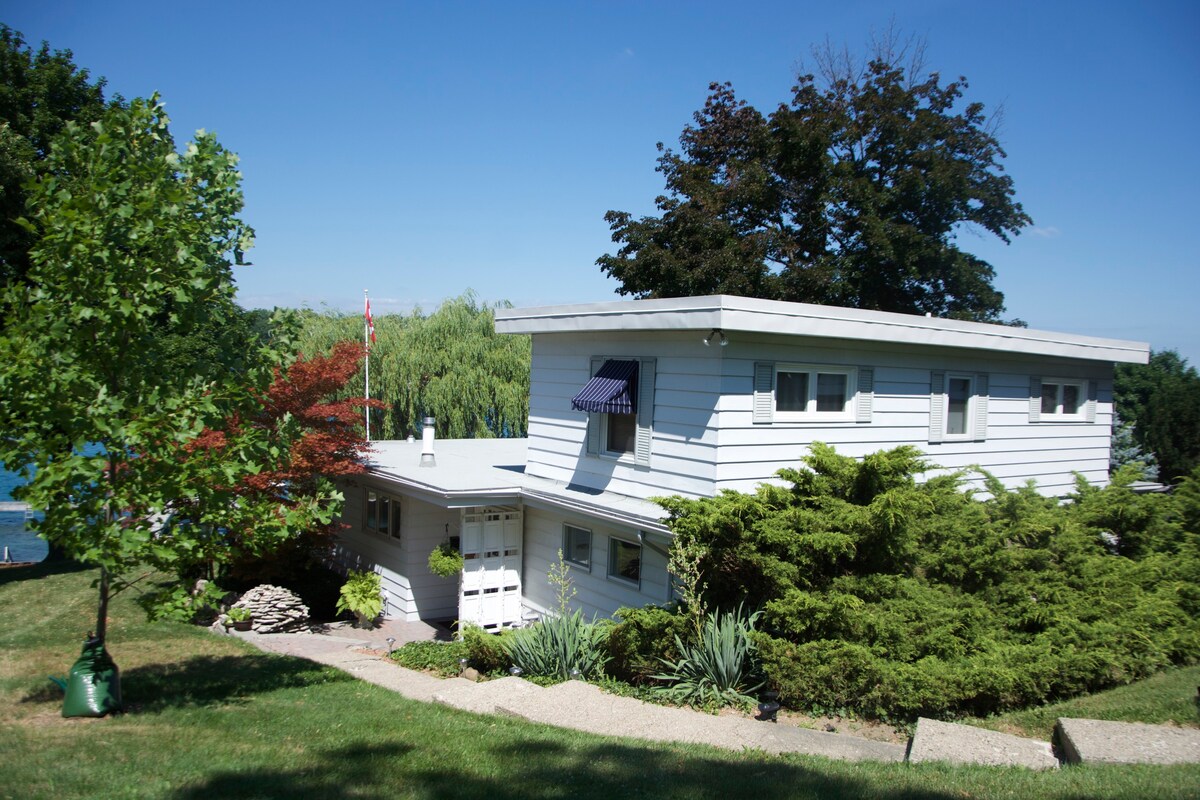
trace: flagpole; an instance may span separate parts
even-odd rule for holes
[[[372,322],[370,312],[368,290],[364,290],[365,311],[364,318],[364,343],[365,347],[364,364],[364,399],[369,401],[369,360],[370,338]],[[370,408],[368,403],[364,405],[366,441],[370,442]]]

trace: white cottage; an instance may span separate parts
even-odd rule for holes
[[[340,557],[349,567],[374,569],[384,576],[388,615],[408,619],[462,619],[492,629],[522,624],[554,607],[547,571],[562,549],[584,613],[607,616],[621,606],[667,602],[671,597],[663,510],[648,498],[665,495],[711,496],[721,489],[751,491],[784,466],[796,466],[813,441],[823,441],[854,457],[903,444],[916,445],[947,470],[979,465],[1011,486],[1033,479],[1048,496],[1070,492],[1076,472],[1098,485],[1107,482],[1114,362],[1147,363],[1148,344],[943,319],[726,296],[712,296],[496,310],[497,332],[533,335],[528,439],[378,442],[369,473],[348,489]],[[433,577],[426,566],[430,550],[447,539],[461,548],[465,568],[459,581]]]

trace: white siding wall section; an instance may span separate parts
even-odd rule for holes
[[[345,569],[376,571],[380,574],[386,599],[385,616],[409,621],[458,618],[457,580],[436,577],[428,570],[428,554],[447,537],[457,535],[461,517],[457,510],[448,510],[399,494],[382,484],[361,484],[353,487],[343,487],[346,501],[341,520],[350,527],[339,533],[334,558]],[[370,488],[401,500],[401,540],[365,529],[365,493]]]
[[[737,383],[741,388],[721,398],[716,489],[727,488],[750,492],[782,466],[796,466],[814,440],[834,445],[840,453],[858,457],[903,444],[916,445],[936,464],[947,469],[962,469],[978,464],[1012,487],[1034,478],[1043,494],[1060,495],[1072,490],[1075,471],[1097,484],[1107,481],[1112,379],[1111,365],[931,349],[920,350],[881,345],[873,349],[862,346],[800,343],[780,337],[746,341],[745,350],[725,354],[723,384]],[[874,392],[870,422],[754,424],[753,401],[754,364],[763,360],[873,369]],[[986,429],[982,439],[930,441],[932,375],[937,372],[987,377],[975,383],[986,386]],[[1029,377],[1059,371],[1067,377],[1095,380],[1099,390],[1095,422],[1030,422]]]
[[[548,581],[548,568],[557,561],[559,549],[563,546],[563,524],[569,524],[591,531],[591,570],[571,564],[569,575],[576,594],[572,607],[581,607],[585,616],[609,617],[621,606],[639,607],[649,604],[662,604],[668,601],[667,558],[646,545],[642,547],[640,587],[607,576],[609,543],[611,537],[637,543],[637,531],[598,524],[590,518],[542,509],[527,508],[524,515],[525,533],[525,560],[523,574],[525,604],[541,612],[552,611],[556,608],[555,590]]]
[[[1097,484],[1107,480],[1112,398],[1112,367],[1107,363],[882,343],[869,343],[730,332],[728,347],[705,347],[695,331],[589,335],[547,334],[533,336],[532,387],[527,474],[643,498],[668,493],[707,497],[724,488],[749,491],[785,466],[797,466],[814,440],[829,443],[842,453],[858,457],[903,444],[916,445],[941,467],[958,470],[978,463],[1012,487],[1032,478],[1044,494],[1061,495],[1072,489],[1075,471]],[[657,359],[653,435],[650,469],[586,453],[587,414],[571,410],[570,400],[590,377],[590,359],[595,356]],[[872,371],[870,412],[843,422],[754,422],[754,364],[763,362],[853,368]],[[974,375],[977,388],[986,385],[986,428],[977,428],[973,439],[930,443],[931,383],[933,373]],[[1097,388],[1094,421],[1030,421],[1030,378],[1044,377],[1085,380]]]
[[[534,336],[533,349],[529,434],[526,474],[642,498],[667,492],[697,496],[709,493],[715,477],[716,417],[721,387],[720,361],[712,355],[715,348],[704,347],[700,336],[689,333],[659,333],[636,336],[613,335],[600,340],[593,336],[570,335]],[[649,469],[635,465],[632,460],[599,455],[588,455],[586,450],[587,414],[571,409],[571,400],[590,378],[591,359],[599,355],[608,358],[655,358],[653,429]]]

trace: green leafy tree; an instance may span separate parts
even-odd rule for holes
[[[32,244],[31,234],[15,222],[24,212],[26,194],[23,185],[42,171],[53,140],[69,120],[85,125],[99,118],[105,108],[103,79],[92,81],[87,70],[76,67],[70,50],[51,51],[46,42],[36,51],[27,46],[21,34],[5,25],[0,25],[0,285],[23,278],[29,267],[29,250]]]
[[[1159,467],[1159,480],[1173,481],[1186,475],[1200,465],[1200,373],[1174,350],[1154,351],[1146,365],[1120,364],[1116,367],[1114,383],[1116,410],[1121,419],[1133,426],[1133,439],[1143,452],[1153,456]]]
[[[991,265],[959,248],[956,235],[967,226],[989,232],[1006,241],[1032,221],[1014,198],[1013,184],[1001,165],[1004,154],[980,103],[963,104],[964,78],[944,84],[936,73],[923,77],[920,61],[901,67],[904,52],[884,43],[862,68],[828,50],[817,54],[820,75],[800,74],[791,102],[765,115],[736,97],[731,84],[712,84],[707,102],[681,134],[679,152],[659,146],[658,171],[665,175],[666,193],[655,200],[659,214],[636,219],[627,212],[609,211],[605,218],[620,249],[597,260],[603,271],[620,282],[619,292],[642,298],[721,293],[987,321],[997,321],[1004,308]]]
[[[203,448],[193,457],[181,457],[190,441],[237,412],[252,414],[273,377],[279,354],[266,349],[235,382],[223,365],[194,361],[184,370],[161,345],[164,332],[186,337],[211,322],[213,311],[232,307],[232,267],[252,241],[252,231],[238,217],[243,205],[236,156],[224,150],[213,135],[201,132],[179,154],[158,97],[111,108],[89,127],[68,122],[47,152],[46,167],[29,192],[26,228],[34,240],[26,281],[8,286],[5,299],[12,312],[0,342],[0,460],[23,469],[28,480],[20,497],[46,513],[36,531],[80,561],[100,567],[97,638],[105,640],[109,591],[138,563],[166,564],[201,545],[195,537],[212,536],[212,525],[163,532],[173,501],[191,497],[200,487],[235,483],[243,472],[257,472],[278,442],[251,425],[232,432],[222,449]],[[281,508],[276,501],[237,507],[238,525],[249,526],[251,515],[275,526],[280,518],[295,528],[311,523],[313,508]]]

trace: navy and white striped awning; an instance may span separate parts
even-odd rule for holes
[[[631,414],[636,412],[636,396],[638,365],[637,360],[607,360],[592,378],[572,400],[572,408],[590,413],[604,413]]]

